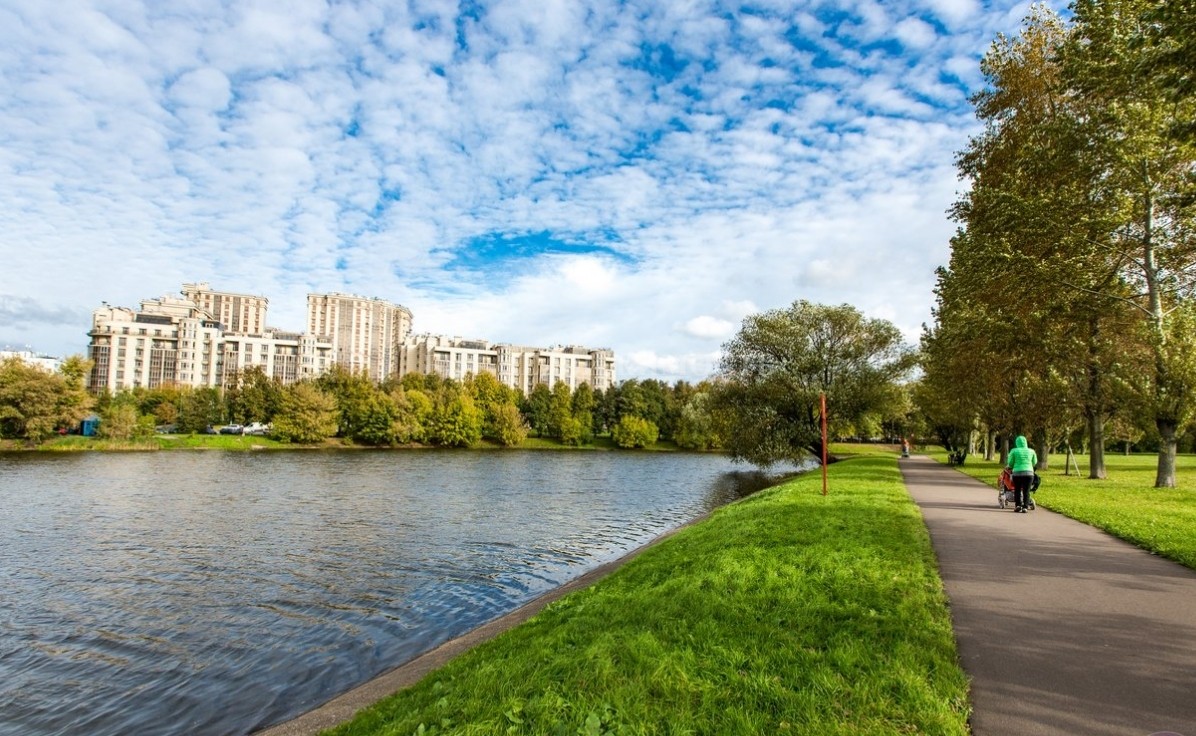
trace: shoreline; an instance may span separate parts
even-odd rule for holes
[[[724,450],[684,449],[672,443],[665,443],[646,448],[628,449],[601,442],[578,446],[551,444],[546,440],[537,439],[514,446],[504,446],[484,441],[470,447],[447,447],[414,443],[399,445],[369,445],[349,443],[334,438],[319,444],[284,443],[268,439],[264,442],[258,439],[247,441],[229,436],[221,439],[196,441],[191,435],[165,436],[161,441],[120,441],[94,440],[44,443],[32,445],[20,440],[0,440],[0,453],[26,454],[31,453],[65,454],[94,452],[117,453],[199,451],[255,452],[294,451],[517,451],[650,452],[660,453],[727,454]],[[196,434],[195,438],[208,436]]]
[[[412,686],[453,659],[519,625],[532,618],[550,604],[571,593],[590,587],[649,549],[685,529],[709,518],[712,512],[707,512],[673,529],[663,533],[616,559],[603,564],[564,584],[535,598],[516,609],[446,642],[404,663],[382,673],[318,705],[290,720],[249,732],[255,736],[315,736],[323,731],[351,720],[359,710],[370,706],[396,692]]]

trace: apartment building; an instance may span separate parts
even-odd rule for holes
[[[142,301],[138,310],[105,305],[94,311],[87,355],[94,363],[89,383],[91,390],[154,387],[171,384],[205,387],[228,385],[248,368],[259,367],[270,377],[287,384],[319,376],[337,364],[354,373],[365,371],[373,381],[414,372],[459,380],[488,371],[503,384],[530,393],[538,383],[551,387],[560,380],[574,390],[583,382],[600,391],[616,384],[614,351],[574,346],[538,348],[426,334],[411,336],[412,314],[407,308],[378,299],[337,293],[308,295],[308,330],[302,334],[266,327],[268,300],[264,297],[212,290],[206,282],[183,284],[182,298],[166,296]]]
[[[225,331],[236,334],[262,334],[267,331],[267,320],[268,298],[259,296],[212,290],[207,282],[184,284],[181,291],[185,299],[189,300],[209,314],[211,319],[222,324]]]
[[[404,339],[411,333],[412,313],[406,308],[380,299],[337,293],[308,295],[308,316],[307,333],[328,339],[332,344],[335,363],[354,373],[366,372],[373,381],[381,381],[399,371],[399,355]]]
[[[578,346],[559,346],[551,348],[539,348],[490,343],[484,340],[469,340],[439,335],[423,334],[409,337],[403,342],[399,368],[400,375],[411,373],[433,374],[446,378],[460,380],[471,374],[491,373],[504,385],[529,393],[540,383],[550,387],[562,381],[573,390],[585,382],[595,390],[606,390],[615,384],[614,352],[606,348],[594,349]]]
[[[211,290],[207,284],[185,284],[182,291],[184,298],[164,297],[141,301],[139,310],[105,305],[94,311],[87,355],[94,362],[88,385],[93,390],[118,390],[137,387],[151,388],[171,384],[207,387],[226,385],[247,367],[260,366],[267,375],[287,384],[320,375],[333,364],[332,343],[314,336],[276,330],[265,326],[267,299]],[[234,332],[212,314],[212,308],[240,325],[255,328],[256,332]]]
[[[88,357],[94,362],[88,385],[94,390],[105,388],[112,390],[137,387],[151,388],[167,384],[202,386],[218,386],[220,347],[223,331],[220,324],[189,300],[163,297],[141,301],[140,310],[105,305],[93,312],[93,324],[89,334]]]
[[[316,377],[327,371],[334,363],[332,345],[325,339],[304,334],[269,331],[262,335],[225,335],[222,344],[222,386],[234,381],[236,375],[252,367],[260,367],[266,376],[278,380],[284,385]]]

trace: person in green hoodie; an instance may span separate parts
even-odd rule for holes
[[[1006,461],[1006,467],[1011,471],[1015,494],[1015,512],[1026,513],[1029,503],[1030,488],[1032,484],[1038,459],[1036,452],[1028,446],[1025,436],[1019,434],[1015,441],[1015,447],[1009,451]]]

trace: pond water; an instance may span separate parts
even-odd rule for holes
[[[776,481],[718,456],[674,453],[377,451],[224,453],[198,451],[146,453],[0,453],[0,736],[168,734],[243,734],[289,718],[504,613],[730,500]]]

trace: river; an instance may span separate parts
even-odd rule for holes
[[[770,482],[721,456],[676,453],[403,451],[181,452],[146,453],[0,453],[0,736],[242,734],[287,719],[500,615],[720,505]]]

